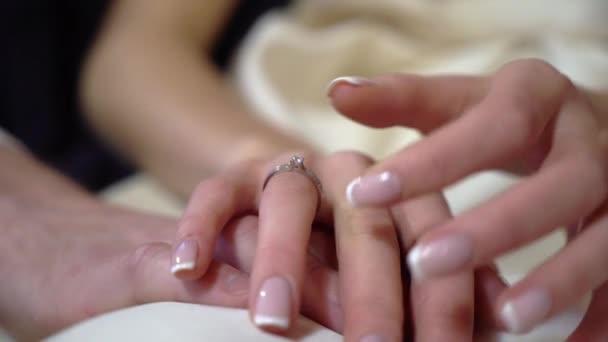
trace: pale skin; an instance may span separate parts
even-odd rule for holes
[[[251,291],[250,276],[262,234],[258,235],[259,220],[257,216],[240,216],[225,224],[219,243],[209,264],[204,275],[192,281],[179,280],[167,271],[176,222],[172,219],[136,212],[107,205],[33,159],[27,152],[0,146],[0,162],[13,167],[0,169],[0,233],[0,272],[7,275],[0,288],[0,325],[20,341],[37,340],[84,319],[112,310],[157,301],[174,301],[245,308]],[[301,312],[334,330],[342,332],[345,328],[341,305],[336,305],[336,298],[340,298],[340,276],[336,267],[335,241],[325,227],[311,231],[310,243],[306,246],[300,286],[302,290]],[[412,289],[414,315],[434,318],[434,326],[443,326],[461,340],[471,340],[473,302],[464,290],[470,288],[469,277],[458,276],[452,280],[433,282]],[[379,297],[369,299],[377,309],[371,311],[379,315],[391,308],[397,311],[376,321],[367,320],[365,312],[351,314],[347,319],[378,331],[395,333],[395,337],[412,333],[401,329],[403,309],[400,300],[380,305],[374,301],[390,299],[380,291],[391,290],[380,284]],[[402,209],[407,219],[399,233],[413,233],[450,216],[440,198],[434,195]],[[377,239],[358,238],[358,247],[372,251],[373,245],[394,240],[394,231],[384,224],[377,227],[382,236]],[[441,331],[424,327],[430,320],[416,320],[419,330],[415,333],[423,339],[427,336],[447,337]],[[391,295],[401,298],[400,278],[389,282],[394,287]],[[354,154],[340,157],[359,163],[367,159]],[[374,281],[360,283],[363,288],[385,279],[381,277]],[[384,277],[399,276],[398,263],[396,272],[387,272]],[[350,279],[365,278],[367,272],[361,272]],[[348,305],[366,307],[365,301]],[[382,263],[395,255],[389,252]],[[418,307],[416,301],[421,301],[426,305]],[[387,215],[379,215],[382,222]],[[360,224],[352,227],[367,228]],[[456,291],[458,300],[452,299]]]
[[[267,202],[274,208],[282,205],[291,206],[296,212],[296,220],[303,230],[286,231],[283,237],[295,237],[291,234],[308,234],[313,218],[322,221],[334,217],[336,224],[338,257],[343,264],[340,270],[342,296],[346,299],[341,302],[345,310],[345,332],[348,338],[354,340],[370,334],[385,336],[388,340],[399,339],[405,332],[397,329],[398,324],[409,317],[403,308],[395,305],[388,299],[400,298],[400,280],[393,275],[399,255],[394,245],[397,233],[404,242],[413,237],[413,241],[432,228],[434,232],[423,238],[419,244],[427,243],[442,236],[448,231],[461,231],[472,235],[475,241],[473,258],[459,269],[439,272],[430,277],[456,272],[465,272],[450,278],[435,280],[421,287],[421,280],[416,280],[412,290],[417,338],[422,339],[433,334],[449,333],[450,340],[459,335],[464,341],[472,336],[472,278],[470,269],[490,262],[492,257],[533,237],[525,232],[517,240],[499,239],[494,245],[489,237],[480,234],[484,231],[469,223],[484,221],[491,217],[481,215],[490,213],[489,206],[508,208],[509,202],[515,203],[519,201],[496,200],[479,209],[452,221],[441,199],[435,196],[406,202],[390,213],[396,224],[397,231],[389,229],[387,224],[380,224],[381,231],[387,234],[382,240],[359,239],[358,243],[371,253],[360,260],[354,248],[357,244],[347,243],[353,232],[372,233],[378,221],[387,222],[387,213],[377,208],[360,215],[362,209],[345,208],[344,188],[355,171],[362,174],[371,164],[358,154],[341,154],[334,156],[318,156],[305,144],[271,128],[258,121],[236,102],[229,90],[222,85],[219,77],[199,49],[210,45],[222,22],[233,4],[229,1],[206,3],[198,1],[123,1],[117,3],[86,69],[83,85],[84,103],[90,110],[91,119],[108,138],[126,154],[157,176],[177,192],[187,195],[203,176],[221,170],[238,170],[252,176],[255,184],[244,189],[251,195],[244,205],[248,210],[259,210],[260,220],[276,220],[276,212],[263,209]],[[541,319],[546,319],[575,300],[585,291],[596,289],[595,299],[585,320],[572,339],[592,340],[605,334],[602,318],[606,313],[606,274],[596,260],[605,260],[605,241],[603,225],[603,204],[605,140],[604,136],[605,110],[602,94],[586,94],[576,89],[557,74],[549,72],[545,87],[538,85],[528,88],[532,94],[540,94],[541,109],[531,111],[515,92],[522,85],[516,82],[502,89],[500,85],[508,75],[523,75],[514,68],[489,78],[462,78],[455,81],[432,83],[432,91],[415,93],[428,101],[416,103],[426,110],[426,119],[416,115],[406,116],[402,114],[412,112],[404,98],[419,98],[404,96],[413,83],[409,78],[406,87],[400,87],[398,82],[384,88],[360,87],[355,90],[361,92],[355,96],[347,90],[343,98],[332,93],[333,104],[344,113],[372,125],[406,124],[430,131],[447,122],[470,122],[457,115],[482,103],[489,104],[481,99],[495,99],[494,93],[488,91],[489,80],[494,80],[505,99],[497,103],[508,109],[511,103],[516,105],[516,123],[509,122],[506,115],[493,118],[526,132],[534,131],[536,120],[529,120],[522,114],[541,113],[539,120],[561,123],[572,121],[572,125],[565,125],[564,130],[549,131],[559,137],[548,152],[541,149],[530,158],[519,149],[536,151],[536,141],[526,134],[516,135],[510,140],[497,140],[494,146],[497,160],[485,154],[473,154],[453,153],[445,146],[466,147],[466,138],[476,137],[473,133],[462,128],[465,124],[450,126],[430,138],[406,151],[408,156],[415,155],[412,150],[429,152],[433,162],[448,163],[448,167],[437,168],[450,171],[441,177],[433,177],[432,168],[424,169],[425,163],[411,169],[407,168],[418,163],[410,163],[404,153],[373,167],[370,172],[393,169],[396,174],[416,178],[418,188],[407,187],[395,197],[376,205],[393,204],[407,198],[433,191],[473,170],[507,164],[523,159],[528,169],[539,170],[550,176],[541,178],[551,180],[551,169],[558,175],[567,176],[571,169],[566,167],[566,162],[558,163],[562,158],[583,166],[582,170],[585,174],[579,186],[588,186],[590,190],[579,192],[594,195],[589,199],[576,196],[562,203],[565,207],[558,216],[550,217],[547,213],[523,215],[522,226],[536,226],[532,234],[541,235],[553,224],[568,224],[588,217],[591,212],[598,213],[585,220],[585,228],[566,250],[514,288],[504,292],[494,306],[501,318],[503,303],[533,286],[550,289],[552,303],[548,312]],[[161,266],[166,269],[166,261],[169,257],[173,222],[164,219],[137,214],[105,206],[67,181],[32,162],[29,157],[20,156],[1,150],[2,165],[16,165],[11,170],[3,169],[1,175],[3,199],[2,206],[3,216],[12,224],[3,224],[4,233],[12,238],[1,241],[20,241],[31,247],[31,251],[46,250],[45,256],[54,253],[64,253],[63,246],[71,246],[70,239],[76,239],[85,251],[88,243],[112,251],[105,258],[93,259],[76,249],[66,249],[76,254],[68,254],[67,261],[79,261],[76,266],[102,264],[124,262],[126,256],[135,254],[139,247],[145,246],[144,251],[151,251],[151,255],[135,265],[149,271],[143,273],[147,281],[149,276],[158,277],[157,288],[138,288],[134,278],[125,279],[123,274],[114,275],[118,281],[123,280],[125,285],[112,295],[116,302],[110,307],[86,300],[93,299],[84,292],[80,306],[66,308],[66,312],[55,311],[49,312],[38,306],[51,296],[56,296],[67,283],[60,282],[43,290],[56,290],[51,293],[39,291],[39,302],[32,301],[31,292],[19,292],[19,284],[32,283],[33,277],[42,276],[45,272],[35,272],[36,268],[47,270],[49,265],[44,263],[48,260],[33,252],[27,254],[29,263],[19,264],[25,259],[15,260],[11,252],[2,256],[2,274],[14,274],[12,285],[3,286],[3,297],[12,299],[21,298],[17,303],[26,303],[18,309],[7,307],[0,308],[0,315],[4,324],[21,337],[35,339],[59,328],[93,314],[138,303],[157,300],[181,300],[231,306],[243,306],[247,299],[252,303],[257,293],[244,293],[236,285],[237,295],[231,296],[225,292],[221,282],[209,284],[196,291],[199,296],[192,297],[191,293],[175,296],[174,286],[184,286],[169,273],[160,271]],[[314,192],[314,187],[293,175],[283,175],[283,186],[280,179],[273,180],[273,184],[262,197],[259,184],[269,167],[283,162],[295,153],[304,154],[323,176],[323,180],[329,190],[329,197],[318,217],[312,214],[310,209],[316,199],[311,195],[306,202],[288,201],[294,197],[281,192],[289,185],[301,186],[304,194]],[[256,255],[255,264],[249,266],[260,280],[269,273],[278,272],[294,279],[294,287],[302,287],[302,291],[296,290],[292,300],[297,302],[301,291],[303,298],[307,296],[306,286],[300,284],[304,268],[272,265],[263,254]],[[327,314],[326,307],[319,309],[307,308],[308,300],[302,302],[302,310],[308,312],[318,320],[339,331],[341,327]],[[91,267],[82,275],[84,279],[76,278],[74,284],[83,285],[91,277],[107,278],[109,269]],[[90,233],[99,232],[103,236],[108,233],[106,217],[119,217],[118,222],[112,221],[111,225],[128,225],[129,227],[108,235],[108,240],[91,240],[98,235]],[[300,235],[292,243],[296,246],[292,261],[301,265],[308,237]],[[373,268],[377,274],[378,263],[389,263],[388,272],[380,275],[389,281],[383,282],[370,278],[366,270]],[[371,109],[388,108],[386,121],[370,121],[364,110]],[[41,225],[58,241],[35,238],[40,234],[30,234],[23,227],[35,228]],[[285,241],[278,240],[276,236],[261,233],[259,237],[265,243],[277,248],[285,245]],[[526,195],[555,198],[549,186],[540,186]],[[347,158],[349,167],[333,175],[328,171],[337,159],[341,163]],[[186,233],[198,234],[207,233],[196,229],[196,223],[190,232],[183,221],[178,232],[180,239]],[[75,212],[79,213],[85,212],[91,217],[99,217],[98,222],[80,222]],[[505,230],[505,219],[497,216],[492,232],[497,234],[500,229]],[[369,308],[367,300],[374,303],[380,302],[387,304],[373,306],[378,312],[367,313],[357,309],[364,306]],[[204,269],[195,270],[208,274],[213,274],[216,264],[206,259]],[[23,327],[19,325],[23,318],[37,316],[34,326]],[[71,263],[58,263],[57,274],[70,272]],[[233,160],[226,160],[224,146],[236,147]],[[216,266],[239,279],[243,274],[227,266]],[[431,325],[425,316],[447,325],[445,330],[439,325]],[[200,242],[210,245],[220,232],[216,231],[213,236]],[[137,298],[125,296],[136,288],[142,296]],[[150,232],[144,233],[139,225],[158,227]],[[271,231],[272,224],[261,223],[260,230]],[[377,248],[378,242],[393,244],[389,249]],[[348,106],[354,102],[368,105],[349,110]],[[416,217],[416,212],[431,212],[430,217]],[[347,284],[357,284],[360,279],[365,282],[358,288],[349,288]],[[572,279],[586,279],[582,286],[572,283]],[[467,163],[458,164],[472,155],[479,157]],[[229,215],[238,214],[233,207],[226,206]],[[566,153],[573,150],[582,153],[582,160],[576,159],[576,153]],[[436,136],[451,137],[447,132],[455,132],[451,139],[442,140]],[[438,305],[428,305],[428,298],[438,301]],[[521,156],[515,152],[523,153],[525,158],[509,158],[513,155]],[[9,251],[12,246],[4,244],[1,251]],[[584,123],[588,119],[595,123],[595,131],[592,126]],[[478,121],[471,119],[472,123],[486,123],[477,116]],[[446,97],[441,101],[437,101],[436,94]],[[585,114],[574,119],[573,112]],[[27,215],[19,215],[23,208],[27,209]],[[74,216],[76,222],[64,222],[66,216],[68,221]],[[562,95],[575,93],[574,99]],[[530,201],[537,197],[520,196]],[[482,131],[485,139],[488,132],[477,130],[478,135]],[[240,182],[232,180],[238,190]],[[466,312],[462,315],[454,316],[454,312]],[[202,218],[194,216],[193,224]],[[573,277],[571,270],[581,272]],[[77,239],[83,232],[86,239]],[[417,169],[423,176],[415,177]],[[427,305],[415,305],[416,300]],[[434,155],[433,151],[438,152],[443,150],[442,154]],[[193,211],[202,208],[195,204]],[[374,95],[366,98],[366,91]],[[441,141],[449,141],[448,145],[442,145]],[[413,222],[404,222],[403,216]],[[456,158],[459,163],[449,164]],[[425,210],[411,209],[420,206]],[[217,231],[224,227],[213,226]],[[545,103],[544,94],[550,99]],[[246,221],[251,228],[253,221]],[[253,311],[256,304],[249,304]],[[460,304],[454,298],[464,300]],[[390,98],[397,93],[399,98]],[[86,232],[82,227],[91,227]],[[437,317],[446,317],[445,322]],[[526,207],[535,206],[527,202]],[[453,322],[464,322],[461,326]],[[555,124],[554,129],[563,127]],[[543,170],[545,165],[553,166]],[[294,311],[299,305],[293,304]],[[460,109],[456,115],[454,109]],[[563,177],[569,181],[572,177]],[[127,222],[136,222],[132,226]],[[127,263],[123,267],[132,267]],[[33,210],[39,214],[32,215]],[[270,269],[276,266],[279,270]],[[336,298],[329,296],[321,298]]]
[[[570,341],[600,341],[608,334],[605,319],[608,308],[608,272],[606,267],[608,239],[606,212],[608,153],[608,96],[600,91],[592,92],[576,86],[566,77],[545,62],[537,60],[522,60],[507,64],[489,77],[389,75],[355,83],[342,82],[333,88],[331,95],[334,104],[341,113],[360,122],[376,127],[399,125],[416,127],[429,134],[426,138],[373,166],[354,181],[350,189],[351,206],[380,208],[394,205],[425,193],[435,191],[475,171],[497,168],[516,170],[527,176],[519,185],[456,218],[444,221],[422,236],[408,256],[408,263],[418,279],[434,279],[472,269],[491,262],[495,257],[564,226],[573,227],[566,247],[514,286],[502,291],[493,306],[497,316],[508,331],[519,332],[527,331],[579,301],[584,294],[594,292],[592,304],[579,328],[570,336]],[[445,251],[438,256],[437,247]]]
[[[420,223],[409,227],[405,220],[406,207],[397,210],[403,215],[396,231],[390,213],[385,210],[362,211],[349,208],[342,194],[348,178],[372,165],[368,158],[355,153],[321,156],[306,144],[259,121],[241,105],[210,63],[204,49],[210,46],[222,23],[234,4],[230,1],[208,3],[194,0],[164,1],[116,1],[85,69],[82,88],[90,120],[104,137],[178,193],[192,197],[180,224],[174,246],[176,253],[184,241],[194,248],[196,257],[192,269],[179,269],[174,274],[181,279],[197,279],[207,272],[211,257],[210,251],[226,222],[244,212],[254,212],[260,216],[260,248],[255,256],[249,305],[254,323],[260,290],[265,280],[275,276],[285,279],[289,287],[287,324],[260,325],[271,331],[288,332],[301,305],[304,255],[313,220],[329,225],[335,230],[340,277],[340,303],[344,318],[343,332],[348,340],[357,341],[366,336],[379,336],[393,342],[412,332],[403,330],[404,322],[412,317],[404,307],[400,263],[403,256],[397,243],[397,232],[411,243],[434,222],[441,222],[450,216],[441,199],[427,200],[428,210],[437,214],[413,220]],[[450,279],[428,282],[412,289],[415,315],[416,335],[467,341],[473,336],[473,272],[466,272]],[[295,174],[283,174],[274,178],[263,194],[261,190],[262,181],[272,166],[287,162],[293,154],[302,155],[320,176],[326,191],[321,211],[316,214],[316,190],[306,178]],[[200,183],[207,175],[223,171],[219,176]]]
[[[169,219],[137,213],[104,204],[69,181],[44,167],[25,152],[0,146],[0,164],[12,166],[0,170],[1,199],[0,216],[2,231],[0,266],[2,273],[11,275],[1,288],[0,323],[20,340],[35,340],[86,318],[111,310],[154,301],[180,301],[238,307],[245,305],[249,294],[247,273],[253,269],[251,250],[256,250],[257,217],[234,217],[223,230],[225,242],[213,261],[206,263],[205,275],[194,281],[183,282],[167,272],[171,241],[176,223]],[[199,119],[185,115],[172,118],[171,122],[181,122],[174,131],[165,132],[157,127],[168,127],[162,116],[138,117],[138,113],[155,113],[138,107],[136,103],[126,107],[146,125],[140,125],[125,115],[115,131],[125,134],[116,144],[124,147],[124,151],[174,187],[177,192],[187,193],[200,174],[223,166],[214,164],[212,153],[199,153],[214,144],[196,140],[202,131],[188,130]],[[332,258],[333,241],[313,230],[308,248],[314,257],[308,257],[307,268],[300,268],[301,311],[336,331],[343,331],[341,311],[333,308],[339,285],[334,262]],[[417,316],[432,317],[454,335],[470,340],[472,327],[472,278],[464,274],[461,284],[438,282],[412,292],[421,294],[413,299],[430,297],[446,305],[426,306]],[[373,313],[387,319],[369,319],[369,313],[348,309],[349,325],[361,324],[363,329],[397,339],[406,332],[402,331],[404,310],[399,301],[377,306]],[[345,300],[344,305],[358,308],[356,293],[380,294],[362,301],[393,300],[402,296],[398,265],[400,253],[396,248],[396,232],[383,224],[392,248],[382,262],[392,258],[392,271],[381,275],[389,280],[379,288],[366,288],[371,284],[361,283],[363,289],[343,292],[354,298]],[[236,157],[244,159],[274,154],[277,141],[284,150],[293,146],[303,149],[305,145],[273,131],[271,143],[252,137],[243,141]],[[101,86],[114,102],[87,98],[118,109],[130,100],[143,101],[137,95],[121,97],[123,89],[112,83],[90,84],[86,77],[83,83],[84,93],[96,97],[87,92],[88,87]],[[205,75],[192,81],[205,89],[211,100],[224,93],[216,77],[210,82]],[[187,95],[173,104],[169,95],[166,104],[187,107],[196,98],[179,88],[173,93],[162,90],[160,94]],[[160,153],[140,142],[148,133],[158,138]],[[96,67],[102,77],[112,73],[92,61],[86,75],[94,79]],[[126,38],[135,37],[134,46],[145,41],[149,26],[143,36],[127,29]],[[443,220],[448,214],[441,205],[436,211],[429,203],[428,213],[441,213],[434,220]],[[227,105],[226,113],[243,109],[218,100],[218,108]],[[415,332],[420,336],[437,333],[423,326]],[[301,263],[307,246],[303,240],[297,258]],[[445,291],[432,292],[448,285],[459,297]],[[105,53],[115,47],[114,41],[100,50]],[[135,76],[131,80],[144,87],[147,83]],[[363,277],[353,265],[350,269],[358,279]],[[463,308],[452,297],[462,299],[466,310],[452,310]],[[420,217],[420,231],[430,218]],[[359,239],[360,243],[373,247],[374,241]],[[350,156],[362,166],[365,157]],[[351,336],[369,332],[350,329]],[[166,159],[174,155],[187,156],[178,160]],[[254,119],[245,126],[249,129],[256,126]],[[199,71],[207,76],[203,58],[202,65]],[[339,194],[338,187],[333,185],[331,194]],[[211,157],[202,161],[195,159],[202,155]],[[150,2],[139,8],[153,9]],[[162,9],[157,14],[176,13]],[[279,162],[270,159],[261,165]],[[104,292],[103,301],[98,301],[100,292]],[[455,321],[453,312],[462,313]],[[385,212],[381,221],[389,222]],[[193,102],[197,113],[199,102]],[[117,129],[124,123],[126,130]],[[147,60],[136,58],[130,62]],[[115,286],[102,286],[110,282]]]
[[[331,95],[336,108],[346,115],[373,126],[409,125],[434,134],[396,156],[372,167],[368,174],[390,170],[404,189],[377,203],[359,203],[365,205],[387,206],[436,190],[476,170],[506,166],[509,170],[538,171],[536,176],[511,192],[456,219],[440,218],[418,233],[434,230],[421,240],[420,245],[453,231],[465,231],[473,240],[473,256],[454,269],[442,270],[425,278],[471,270],[489,263],[495,256],[543,234],[558,225],[575,223],[600,207],[604,199],[604,145],[603,130],[605,119],[604,94],[578,90],[560,74],[544,63],[525,61],[518,67],[506,67],[490,77],[449,77],[429,80],[395,76],[376,79],[376,86],[347,87],[338,84]],[[326,176],[334,201],[325,205],[326,214],[312,215],[314,195],[297,205],[288,194],[275,195],[271,188],[262,196],[260,191],[262,178],[270,167],[287,161],[293,153],[308,153],[312,163],[322,169],[335,157],[318,156],[308,145],[255,120],[223,84],[201,49],[209,46],[233,4],[228,1],[209,4],[196,1],[121,1],[115,6],[86,69],[83,91],[91,120],[110,141],[176,191],[186,196],[204,176],[223,170],[250,175],[256,184],[243,186],[240,180],[231,179],[233,189],[246,189],[250,195],[241,207],[225,205],[225,216],[214,219],[224,222],[241,209],[259,211],[262,220],[278,219],[276,213],[264,210],[263,202],[297,207],[303,229],[282,233],[295,239],[295,255],[278,271],[272,268],[268,257],[257,256],[253,272],[255,287],[270,273],[279,272],[288,277],[293,290],[292,312],[298,308],[302,252],[312,219],[323,220],[334,216],[346,196],[339,197],[336,189],[349,183]],[[586,221],[586,228],[565,251],[512,289],[505,290],[493,306],[500,325],[512,330],[524,331],[560,311],[586,291],[601,289],[607,275],[593,268],[598,262],[582,262],[581,250],[602,252],[605,248],[585,248],[587,239],[592,247],[605,240],[600,236],[601,216]],[[533,285],[548,290],[551,304],[542,317],[516,323],[504,321],[504,304]],[[221,225],[202,226],[209,218],[187,216],[180,226],[176,246],[186,237],[194,236],[200,249],[207,250],[222,229]],[[398,337],[389,323],[375,323],[374,317],[363,314],[365,324],[361,324],[346,300],[345,333],[355,339],[369,333]],[[590,313],[572,338],[601,336],[602,291],[598,291]],[[589,281],[571,288],[573,276],[564,281],[567,266],[548,271],[565,259]],[[188,278],[203,275],[210,256],[199,254],[195,270],[178,276]],[[535,210],[535,203],[558,199],[559,213]],[[576,182],[590,191],[579,190],[574,197],[564,196],[562,183]],[[276,235],[261,233],[261,240],[278,250],[284,243]],[[583,165],[586,177],[571,177],[573,165]],[[516,238],[505,237],[506,225],[520,227]],[[199,190],[193,194],[193,202],[198,198],[218,196],[216,189],[201,196]],[[493,139],[482,152],[473,148],[483,139]],[[352,290],[352,299],[373,291],[369,289]],[[481,229],[481,223],[493,217],[493,229]],[[522,211],[520,215],[493,215],[507,210]],[[256,293],[251,293],[250,307],[254,316]],[[470,284],[457,289],[472,294],[472,280]],[[346,235],[337,233],[338,254],[342,253],[340,239]],[[572,120],[573,125],[552,125]],[[549,145],[547,136],[559,138]],[[199,185],[204,189],[214,179]],[[353,209],[347,216],[359,217]],[[349,231],[337,225],[336,232]],[[191,211],[204,210],[193,204]],[[602,260],[602,254],[594,255],[594,260]],[[381,111],[387,116],[370,116]],[[480,115],[487,110],[495,116]],[[366,259],[357,268],[365,269]],[[392,313],[390,303],[384,313]],[[586,114],[574,118],[573,112]],[[302,182],[294,177],[289,183]],[[408,183],[405,176],[417,180]]]
[[[27,152],[0,145],[0,164],[12,166],[0,170],[0,272],[3,276],[0,288],[0,326],[20,341],[37,341],[46,336],[80,321],[108,311],[151,302],[172,301],[236,307],[246,307],[249,291],[249,274],[252,268],[252,251],[256,251],[258,218],[254,216],[239,217],[227,224],[222,237],[222,248],[218,250],[205,275],[195,281],[187,282],[177,279],[167,271],[176,223],[174,219],[141,213],[108,205],[33,159]],[[338,276],[330,257],[334,247],[330,235],[316,231],[306,253],[305,269],[306,279],[302,285],[305,296],[302,307],[309,316],[335,330],[341,329],[341,315],[333,314],[327,303],[337,296]]]
[[[291,323],[298,311],[300,299],[299,290],[303,275],[301,262],[313,221],[334,228],[340,281],[340,304],[345,317],[343,331],[346,341],[356,341],[368,336],[378,336],[388,341],[398,341],[415,333],[416,340],[446,339],[467,341],[473,339],[473,277],[466,273],[437,281],[417,283],[411,288],[411,296],[402,297],[399,240],[405,245],[410,244],[429,227],[450,217],[449,210],[440,196],[434,195],[421,198],[394,209],[393,215],[387,210],[351,210],[342,194],[346,180],[353,174],[372,164],[370,159],[358,153],[343,152],[327,156],[318,156],[298,151],[294,154],[304,157],[307,165],[315,170],[324,185],[322,202],[319,212],[315,213],[317,202],[316,188],[306,177],[296,173],[283,173],[273,177],[263,192],[261,185],[272,165],[289,159],[292,154],[287,153],[272,160],[254,161],[236,165],[222,174],[201,183],[193,193],[178,232],[178,240],[197,240],[199,251],[204,251],[214,244],[225,220],[239,212],[257,212],[260,217],[260,232],[252,277],[252,290],[249,305],[253,322],[270,331],[285,332],[290,328],[277,324],[261,324],[257,321],[260,292],[253,289],[263,288],[265,279],[280,277],[286,279],[291,290],[289,302],[283,306],[289,311],[288,318]],[[195,279],[204,274],[210,256],[199,252],[195,269],[177,272],[177,276],[184,279]],[[404,329],[404,317],[413,321],[416,330]],[[494,273],[490,280],[500,282]],[[411,300],[411,305],[403,305]]]
[[[260,157],[269,157],[288,150],[309,149],[306,144],[275,129],[249,113],[229,87],[224,84],[221,76],[209,60],[207,53],[236,1],[206,1],[188,0],[166,1],[129,0],[115,2],[84,69],[81,90],[84,106],[90,120],[102,135],[122,152],[154,175],[182,196],[188,196],[203,177],[213,174],[239,161]]]

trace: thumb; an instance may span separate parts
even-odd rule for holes
[[[359,77],[340,77],[333,80],[327,87],[327,94],[330,98],[333,106],[341,114],[357,122],[376,128],[382,128],[399,125],[418,129],[425,133],[431,131],[460,116],[466,109],[479,101],[486,92],[488,85],[487,79],[482,77],[458,76],[420,76],[408,74],[391,74],[370,79]]]

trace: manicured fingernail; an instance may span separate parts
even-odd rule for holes
[[[173,252],[172,261],[171,272],[174,274],[178,273],[182,271],[189,271],[194,270],[196,265],[196,261],[198,254],[198,243],[194,240],[183,240],[176,246]]]
[[[347,84],[353,86],[370,86],[377,85],[377,83],[369,79],[361,77],[355,76],[345,76],[336,78],[330,82],[326,88],[326,95],[331,96],[333,91],[337,85],[342,84]]]
[[[259,291],[255,309],[254,322],[257,326],[271,328],[283,331],[288,329],[289,325],[289,320],[291,312],[291,289],[290,285],[286,279],[282,277],[273,277],[266,280],[262,285]]]
[[[552,302],[551,298],[547,291],[540,289],[533,289],[520,296],[505,303],[501,312],[503,322],[508,330],[513,333],[525,333],[533,328],[544,320],[551,310]]]
[[[370,206],[375,206],[382,205],[399,200],[401,196],[401,182],[397,176],[389,172],[383,172],[379,174],[369,175],[357,178],[349,183],[346,189],[346,197],[351,206],[355,207]]]
[[[463,234],[451,234],[427,243],[417,244],[408,254],[407,260],[411,274],[416,279],[422,279],[430,277],[443,275],[457,271],[461,269],[471,262],[473,255],[473,242],[469,237]]]
[[[387,341],[383,338],[377,335],[369,335],[360,339],[359,342],[384,342]]]

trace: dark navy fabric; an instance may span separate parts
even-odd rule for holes
[[[132,167],[122,160],[95,137],[82,119],[77,92],[77,85],[80,68],[87,50],[94,38],[108,4],[106,0],[2,0],[0,6],[0,126],[14,135],[26,145],[37,157],[90,190],[98,190],[132,172]],[[241,0],[213,53],[213,59],[221,68],[225,68],[242,38],[260,15],[272,8],[285,5],[287,1],[261,1]]]

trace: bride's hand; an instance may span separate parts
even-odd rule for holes
[[[355,206],[388,207],[424,193],[436,191],[476,171],[503,167],[530,175],[515,187],[469,211],[439,225],[419,241],[409,255],[409,265],[418,278],[431,278],[453,274],[489,263],[499,255],[545,235],[561,226],[579,226],[578,232],[566,247],[516,285],[502,293],[494,309],[506,329],[515,332],[527,331],[577,302],[587,292],[596,291],[591,307],[575,336],[590,340],[598,336],[606,336],[605,320],[608,273],[605,262],[608,258],[608,176],[608,110],[590,101],[589,94],[547,63],[537,60],[520,60],[508,64],[489,77],[392,75],[363,81],[335,83],[330,92],[334,104],[343,114],[368,125],[379,127],[398,125],[412,126],[430,134],[419,142],[408,147],[370,169],[349,188]]]
[[[259,230],[251,279],[250,308],[252,321],[262,328],[277,332],[288,332],[301,306],[304,313],[333,328],[340,327],[336,318],[343,314],[343,331],[347,341],[399,341],[413,332],[404,328],[408,295],[404,295],[401,264],[403,254],[399,247],[399,235],[407,245],[429,227],[448,218],[449,212],[442,198],[433,196],[413,201],[394,211],[395,220],[388,209],[355,209],[349,206],[343,192],[348,180],[373,164],[367,156],[352,152],[343,152],[325,156],[302,152],[295,152],[272,159],[240,163],[218,176],[202,182],[193,193],[180,224],[174,250],[172,271],[181,279],[196,279],[205,274],[218,236],[231,218],[246,213],[259,214]],[[430,282],[412,289],[417,336],[432,336],[465,341],[471,339],[473,320],[473,280],[471,272],[448,279]],[[330,283],[322,278],[313,283],[305,283],[304,257],[314,223],[335,234],[336,263],[320,268],[333,278],[338,269],[340,296],[332,297],[323,296]],[[268,175],[276,166],[288,163],[294,155],[302,157],[305,168],[316,176],[308,175],[304,172],[279,172],[268,179]],[[317,187],[315,177],[321,182],[322,190]],[[320,302],[324,304],[313,308],[310,304]],[[325,317],[320,309],[330,314]]]

